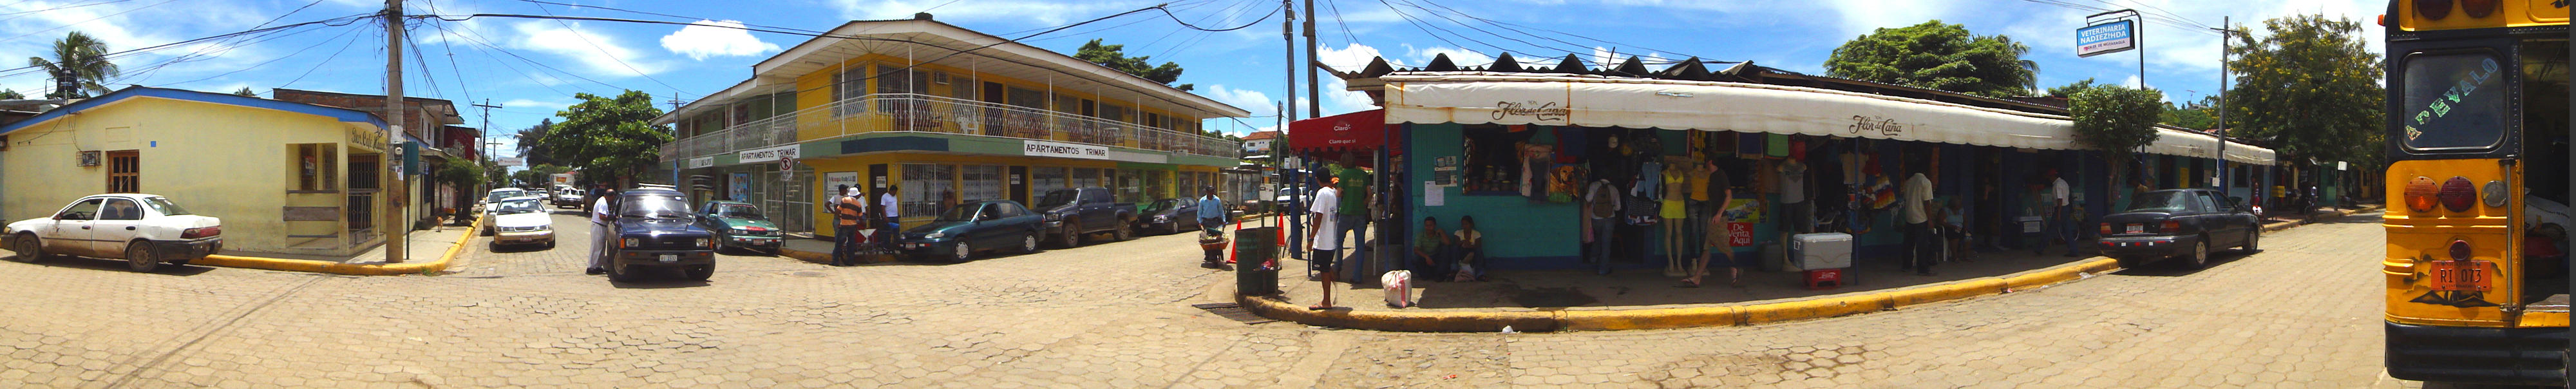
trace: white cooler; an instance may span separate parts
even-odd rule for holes
[[[1850,268],[1853,252],[1853,236],[1843,233],[1811,233],[1791,236],[1791,265],[1800,270]]]

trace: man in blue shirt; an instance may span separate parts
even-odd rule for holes
[[[1201,228],[1206,235],[1216,235],[1220,234],[1225,223],[1224,218],[1227,213],[1222,201],[1216,194],[1216,189],[1212,186],[1202,186],[1203,196],[1197,200],[1197,217]]]

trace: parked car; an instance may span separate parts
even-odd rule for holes
[[[1041,214],[1044,221],[1045,235],[1056,240],[1060,247],[1078,247],[1083,235],[1108,232],[1117,240],[1126,240],[1132,236],[1131,228],[1136,216],[1136,209],[1132,203],[1114,203],[1110,190],[1103,187],[1082,187],[1051,190],[1045,193],[1034,209]]]
[[[68,255],[127,260],[130,271],[151,272],[164,263],[182,265],[222,250],[220,218],[193,214],[162,196],[147,194],[121,193],[88,196],[77,200],[48,217],[18,221],[0,228],[10,240],[10,247],[18,261],[33,262],[54,255]]]
[[[1200,228],[1200,223],[1197,217],[1200,206],[1195,199],[1173,198],[1155,201],[1143,207],[1140,211],[1140,215],[1135,222],[1134,230],[1168,234],[1175,234]]]
[[[896,242],[899,249],[908,256],[927,258],[941,258],[954,262],[970,261],[974,252],[981,250],[1008,248],[1024,253],[1036,252],[1039,238],[1043,233],[1044,217],[1011,200],[981,200],[965,202],[945,210],[936,218],[930,222],[903,232]]]
[[[485,198],[476,204],[477,218],[488,221],[494,216],[492,204],[508,198],[528,196],[528,190],[518,188],[502,187],[488,191]],[[495,230],[491,223],[487,222],[479,232],[482,236],[494,236]]]
[[[749,203],[730,201],[708,201],[698,207],[700,227],[714,234],[719,242],[719,247],[729,247],[764,250],[775,254],[783,242],[783,231],[761,213],[758,208]]]
[[[713,234],[696,224],[695,217],[681,193],[670,189],[641,187],[620,192],[614,229],[617,234],[609,251],[611,258],[607,271],[613,281],[634,281],[645,268],[676,268],[682,270],[689,279],[708,280],[713,273],[715,262],[714,254],[717,243]]]
[[[2207,266],[2209,253],[2213,247],[2237,247],[2249,252],[2257,250],[2261,232],[2261,219],[2240,203],[2215,190],[2201,189],[2170,189],[2139,193],[2126,211],[2104,217],[2098,228],[2101,237],[2097,243],[2104,255],[2117,259],[2125,267],[2134,267],[2148,262],[2172,258],[2183,258],[2191,269]]]
[[[558,208],[569,208],[576,209],[583,208],[581,202],[584,197],[584,191],[580,189],[560,189],[555,192],[550,200],[552,205]]]
[[[554,248],[556,242],[550,215],[544,211],[541,198],[536,196],[523,196],[504,199],[493,205],[494,215],[488,223],[497,232],[489,244],[495,249],[508,245],[541,245],[546,249]]]

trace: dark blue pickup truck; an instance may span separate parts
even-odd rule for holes
[[[1136,218],[1137,208],[1131,203],[1116,203],[1110,190],[1103,187],[1079,187],[1052,190],[1045,193],[1033,209],[1044,216],[1044,231],[1058,246],[1070,248],[1080,245],[1082,236],[1097,233],[1111,233],[1116,240],[1126,240],[1133,236],[1132,225]]]

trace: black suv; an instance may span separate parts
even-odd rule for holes
[[[683,194],[675,190],[648,187],[619,192],[617,202],[616,238],[609,251],[611,259],[607,270],[612,281],[629,281],[637,279],[638,267],[682,269],[690,279],[703,281],[711,277],[715,266],[714,255],[717,245],[713,235],[696,224],[695,217]]]

